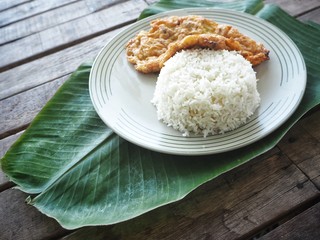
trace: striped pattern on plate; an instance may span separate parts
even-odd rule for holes
[[[173,154],[186,155],[201,155],[225,152],[245,146],[264,137],[276,129],[288,119],[296,109],[302,98],[306,84],[306,67],[300,51],[290,38],[280,30],[266,21],[248,14],[229,10],[202,8],[176,10],[156,15],[136,22],[114,37],[100,52],[94,62],[89,79],[89,89],[91,98],[96,111],[103,121],[119,135],[130,142],[155,151]],[[152,19],[160,18],[174,15],[178,16],[189,15],[199,15],[223,24],[228,24],[236,27],[239,31],[255,40],[264,44],[266,48],[270,50],[270,60],[256,67],[258,82],[258,90],[261,96],[261,105],[247,123],[239,128],[221,135],[209,136],[205,138],[201,136],[193,136],[185,137],[179,132],[158,121],[155,108],[151,103],[157,77],[157,74],[142,74],[136,71],[132,65],[126,61],[125,45],[132,37],[140,31],[149,29],[149,24]]]

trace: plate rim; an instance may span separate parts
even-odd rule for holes
[[[264,138],[276,130],[288,120],[296,110],[300,104],[305,92],[306,87],[307,83],[307,74],[306,65],[302,54],[300,50],[294,42],[286,33],[276,26],[263,19],[245,12],[242,12],[231,9],[223,9],[211,7],[195,7],[187,8],[177,9],[159,13],[145,18],[134,23],[129,25],[116,34],[101,48],[99,52],[96,56],[93,63],[90,71],[89,80],[89,92],[90,98],[96,112],[104,123],[118,135],[124,139],[134,144],[147,149],[158,152],[162,153],[178,155],[189,156],[195,156],[215,154],[232,151],[249,145],[260,140]],[[230,147],[226,150],[204,151],[206,152],[200,151],[207,148],[199,148],[196,150],[189,151],[185,150],[179,151],[172,151],[173,146],[169,149],[162,147],[153,147],[136,141],[129,136],[124,134],[120,131],[113,125],[108,123],[103,114],[101,110],[96,106],[92,90],[92,81],[94,68],[99,60],[99,58],[104,51],[111,42],[116,39],[120,36],[127,30],[143,23],[147,23],[154,19],[156,19],[160,17],[171,16],[175,13],[180,13],[180,15],[188,15],[186,11],[212,11],[228,13],[235,13],[250,19],[257,19],[272,28],[277,30],[289,40],[291,44],[299,53],[299,59],[304,68],[303,85],[301,93],[293,108],[291,108],[289,113],[277,124],[273,126],[273,128],[266,133],[261,135],[257,138],[252,139],[245,143]],[[202,135],[201,137],[205,139]],[[229,131],[231,132],[235,130]]]

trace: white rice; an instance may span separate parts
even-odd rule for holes
[[[245,123],[258,107],[260,102],[260,98],[257,88],[257,82],[256,75],[250,63],[239,54],[233,51],[227,51],[225,50],[217,51],[206,49],[190,49],[177,53],[166,62],[159,75],[156,86],[152,102],[156,106],[158,119],[177,130],[181,131],[185,137],[192,133],[205,136],[224,133],[237,128]]]

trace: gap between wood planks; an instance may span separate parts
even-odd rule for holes
[[[34,0],[25,0],[19,1],[15,3],[14,1],[6,1],[2,0],[0,3],[0,13],[7,10],[11,8],[14,8],[20,5],[24,5],[23,4],[32,2]],[[8,2],[10,3],[6,5],[6,6],[4,5]]]
[[[24,17],[18,18],[15,20],[10,21],[0,26],[1,27],[5,27],[9,25],[13,24],[17,22],[22,21],[28,18],[39,15],[40,14],[53,10],[67,5],[71,4],[79,0],[71,0],[68,2],[56,3],[56,5],[54,5],[50,8],[44,9],[40,11],[35,11],[33,14],[32,12],[29,16],[28,14]],[[13,9],[16,7],[20,6],[34,2],[35,1],[28,1],[23,3],[22,3],[15,6],[11,8],[6,9],[8,10]],[[46,1],[47,0],[43,0],[45,4]],[[40,6],[45,6],[43,5],[37,5]]]
[[[26,17],[24,21],[18,20],[11,24],[11,23],[5,27],[0,27],[0,34],[4,35],[3,39],[0,39],[0,46],[1,46],[15,42],[34,34],[55,26],[73,21],[77,19],[86,17],[91,14],[100,11],[118,4],[123,4],[126,0],[113,0],[105,2],[105,0],[98,0],[94,1],[86,0],[82,0],[63,5],[52,9],[37,13],[29,17]],[[19,31],[14,31],[15,27]]]
[[[6,45],[30,36],[30,35],[35,34],[42,31],[54,26],[68,22],[85,16],[90,14],[90,11],[87,6],[85,2],[81,1],[77,1],[49,11],[42,12],[26,19],[22,21],[16,21],[15,23],[7,25],[6,27],[0,27],[0,35],[4,35],[0,40],[0,46]]]
[[[12,182],[8,181],[9,182],[6,182],[2,184],[0,184],[0,192],[2,192],[6,190],[14,187],[15,186],[17,185]]]
[[[127,22],[125,22],[107,29],[91,34],[75,40],[58,46],[53,48],[34,55],[11,63],[2,67],[0,67],[0,73],[28,62],[33,61],[46,56],[62,50],[66,48],[71,47],[80,43],[84,42],[93,38],[104,34],[108,32],[128,25],[129,24],[133,23],[137,20],[135,19]]]
[[[136,1],[131,1],[121,2],[110,8],[86,15],[81,17],[77,17],[40,31],[21,39],[17,39],[6,45],[2,45],[0,51],[9,51],[2,60],[0,68],[0,72],[8,70],[12,68],[45,56],[56,52],[60,50],[77,44],[115,29],[135,22],[140,13],[147,5],[143,0],[138,0]],[[20,55],[15,54],[22,46],[32,44],[32,51],[30,47]],[[110,13],[109,17],[113,17],[118,16],[117,21],[109,21],[104,17]],[[96,10],[98,9],[103,5],[100,4],[96,5],[90,5],[87,7]],[[133,9],[131,12],[125,11],[126,8]],[[81,31],[76,31],[76,27],[81,28]],[[55,34],[58,30],[60,34]]]
[[[279,227],[286,226],[285,224],[289,221],[293,220],[299,215],[318,204],[320,201],[320,196],[315,196],[303,204],[298,206],[290,212],[281,216],[274,221],[264,227],[259,231],[255,233],[246,235],[245,237],[240,239],[258,239],[275,230]],[[312,144],[319,141],[317,137],[317,133],[308,131],[306,126],[315,125],[311,122],[316,121],[318,114],[319,109],[319,105],[312,109],[301,118],[294,128],[299,129],[305,129],[302,131],[311,136],[308,136],[310,139],[306,139],[302,137],[304,139],[298,139],[298,144],[301,144],[301,141],[306,141],[308,146],[313,146]],[[311,161],[311,159],[317,155],[317,151],[310,156],[300,162],[295,159],[291,159],[292,156],[288,156],[286,153],[289,149],[282,149],[282,153],[287,156],[288,159],[307,177],[307,181],[309,181],[316,189],[320,190],[320,188],[315,179],[311,177],[311,173],[307,170],[300,166],[303,162]],[[292,135],[292,132],[288,132],[284,138],[289,138],[281,141],[280,144],[281,145],[285,144],[283,142],[290,141],[289,145],[294,144],[295,139],[290,140],[295,134]],[[303,187],[303,183],[296,186],[299,188]],[[307,151],[311,149],[309,149],[305,148],[302,150]],[[296,148],[292,146],[288,148]],[[313,141],[310,141],[311,137]],[[312,116],[310,115],[315,114]]]
[[[317,10],[320,9],[320,5],[318,6],[317,6],[306,11],[296,14],[295,17],[299,18],[300,17],[307,14]]]
[[[256,240],[266,235],[287,222],[315,205],[320,202],[320,196],[313,198],[301,205],[294,209],[290,212],[278,218],[271,222],[266,224],[266,225],[261,227],[261,229],[257,229],[257,231],[248,234],[238,239],[239,240]]]

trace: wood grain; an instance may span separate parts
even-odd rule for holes
[[[298,164],[315,156],[319,155],[320,145],[319,141],[315,138],[302,127],[301,123],[297,123],[294,128],[290,130],[278,145],[282,152],[288,156],[294,163]]]
[[[14,142],[20,137],[23,132],[22,130],[21,132],[19,132],[15,134],[11,135],[8,137],[0,140],[0,158],[2,158],[7,151]],[[2,183],[0,177],[0,184]],[[1,169],[0,172],[1,174]]]
[[[0,3],[0,11],[2,11],[6,10],[10,8],[17,7],[19,5],[29,2],[33,1],[31,0],[1,0]]]
[[[292,219],[278,227],[272,231],[261,238],[261,240],[266,240],[270,239],[271,240],[275,239],[290,240],[316,240],[320,239],[320,230],[319,232],[320,226],[320,203],[318,203],[313,206]]]
[[[309,159],[312,159],[320,154],[320,142],[308,132],[304,129],[301,122],[300,122],[294,126],[282,140],[278,145],[282,152],[288,156],[295,164],[298,164]],[[317,129],[314,129],[314,132],[317,132]],[[305,124],[308,122],[306,120]]]
[[[299,17],[299,20],[304,21],[310,21],[320,24],[320,8],[318,8],[313,11],[311,11]]]
[[[319,190],[320,188],[320,176],[317,177],[312,179],[312,182],[316,185]]]
[[[4,99],[19,93],[38,86],[50,81],[54,80],[71,73],[81,64],[88,61],[93,61],[93,60],[99,51],[121,28],[112,31],[74,46],[70,47],[49,55],[44,58],[38,59],[6,71],[0,74],[0,100]],[[10,82],[6,80],[10,78]]]
[[[0,28],[0,36],[2,36],[0,39],[0,45],[19,39],[23,38],[30,35],[54,26],[89,14],[90,10],[83,1],[79,1],[48,11],[44,12],[28,18],[23,21],[19,21],[11,24],[4,27]]]
[[[46,11],[77,1],[78,0],[38,0],[36,1],[28,1],[13,8],[10,8],[6,10],[1,12],[0,17],[0,27],[2,27],[15,22],[20,21],[27,18]]]
[[[47,29],[10,43],[5,45],[0,46],[0,51],[4,54],[0,60],[0,71],[6,70],[12,67],[48,54],[79,43],[112,30],[112,29],[123,24],[134,21],[140,13],[147,5],[143,0],[134,0],[115,5],[101,11],[93,13],[89,15],[66,22]],[[124,10],[124,9],[131,9],[130,13]],[[114,19],[111,22],[110,19]]]
[[[24,131],[17,133],[6,138],[0,140],[0,158],[2,158],[15,141],[20,137],[23,132]],[[0,192],[9,187],[7,186],[11,186],[8,183],[9,180],[1,170],[0,168]]]
[[[98,52],[106,43],[114,35],[122,29],[118,29],[70,48],[68,48],[44,58],[28,63],[18,67],[18,71],[10,70],[2,74],[0,78],[7,79],[9,78],[16,82],[12,87],[11,83],[2,93],[0,89],[0,95],[13,94],[13,96],[3,99],[0,103],[0,139],[5,137],[21,129],[25,128],[59,87],[74,70],[86,59],[91,62]],[[38,68],[39,65],[46,68]]]
[[[16,189],[9,189],[4,192],[0,193],[0,214],[2,221],[0,221],[0,239],[6,240],[9,239],[33,239],[31,240],[43,239],[54,236],[60,236],[67,233],[56,221],[46,216],[31,206],[26,204],[25,201],[28,195]],[[2,220],[6,219],[6,221]]]
[[[318,110],[311,115],[301,120],[301,126],[314,138],[318,141],[320,142],[320,120],[319,122],[320,117],[320,113]]]
[[[26,128],[36,115],[43,107],[46,103],[53,95],[57,89],[61,86],[68,77],[69,76],[64,76],[55,81],[49,83],[14,96],[10,98],[0,101],[0,139],[4,138],[19,131]]]
[[[320,167],[320,124],[319,122],[320,112],[316,112],[311,115],[303,119],[290,130],[283,139],[278,145],[282,152],[288,156],[308,177],[315,185],[319,187]]]

